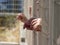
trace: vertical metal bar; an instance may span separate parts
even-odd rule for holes
[[[33,16],[37,18],[40,17],[40,10],[39,12],[40,9],[40,5],[39,7],[40,3],[40,0],[34,0],[33,3]],[[34,40],[34,44],[32,45],[40,45],[39,42],[40,44],[40,39],[38,38],[40,38],[39,34],[41,33],[33,31]]]
[[[37,43],[36,36],[37,36],[35,31],[33,31],[33,45],[37,45]]]
[[[54,0],[49,0],[49,30],[50,34],[49,39],[49,45],[53,45],[53,34],[54,26],[53,28],[54,24]]]

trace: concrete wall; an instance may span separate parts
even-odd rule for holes
[[[28,19],[33,16],[33,0],[24,0],[24,13],[25,15]],[[34,39],[33,35],[33,31],[27,30],[26,31],[26,41],[27,45],[33,45],[33,37]],[[29,13],[30,11],[30,7],[31,9],[31,14]]]
[[[58,1],[60,2],[59,0],[56,0],[55,0],[54,7],[54,45],[58,45],[56,44],[58,39],[59,39],[60,33],[60,3],[59,5]]]
[[[49,31],[49,0],[36,0],[38,1],[34,0],[34,11],[33,9],[34,13],[34,15],[37,19],[37,17],[42,18],[42,32],[35,32],[35,45],[48,45],[48,37],[49,33],[48,35]],[[38,3],[37,4],[37,2],[38,2]]]
[[[27,30],[26,32],[27,33],[27,36],[26,36],[27,37],[27,43],[28,43],[28,45],[48,45],[48,38],[47,38],[48,37],[48,33],[47,32],[48,32],[48,24],[46,22],[48,22],[49,23],[48,19],[49,20],[49,0],[45,0],[44,2],[43,0],[24,0],[24,13],[26,15],[27,18],[30,18],[30,14],[29,14],[29,7],[32,7],[32,11],[31,14],[32,16],[37,18],[37,17],[43,18],[43,25],[42,26],[44,27],[42,28],[42,32],[34,32],[34,31]],[[36,4],[36,3],[38,3]],[[38,4],[38,5],[37,5]]]
[[[37,0],[40,1],[40,2],[37,8],[37,6],[36,3],[34,1],[37,1],[35,0],[33,1],[33,4],[34,5],[33,8],[34,10],[33,10],[33,14],[35,17],[39,17],[43,19],[42,25],[43,24],[42,26],[43,26],[42,32],[41,33],[37,33],[37,32],[33,33],[34,36],[33,38],[30,38],[30,39],[33,39],[34,38],[35,40],[34,40],[34,44],[33,45],[56,45],[56,41],[60,33],[60,28],[59,27],[60,27],[60,24],[59,23],[60,23],[59,19],[60,19],[59,17],[60,17],[59,15],[60,15],[59,11],[60,12],[60,9],[59,8],[60,8],[60,6],[56,4],[54,4],[54,0]],[[28,0],[25,1],[26,4],[25,5],[26,7],[25,7],[25,12],[24,13],[29,17],[28,15],[29,15],[29,11],[28,11],[29,10],[28,8],[31,2]],[[32,33],[29,31],[27,34],[29,35],[29,32]],[[39,7],[39,12],[36,11],[38,10]],[[30,3],[27,3],[27,2],[30,2]],[[36,16],[37,14],[38,16]],[[30,35],[31,36],[32,34]],[[30,42],[31,40],[29,41]],[[26,1],[28,1],[26,2]],[[54,7],[54,6],[56,6]],[[38,34],[36,35],[36,34]],[[55,0],[56,1],[56,0]],[[48,35],[49,34],[49,35]],[[29,39],[28,39],[29,40]]]

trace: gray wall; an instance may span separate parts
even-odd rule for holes
[[[60,34],[60,6],[57,2],[58,0],[54,2],[54,45],[58,45],[56,43],[56,41]]]

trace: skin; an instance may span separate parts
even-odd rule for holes
[[[41,18],[37,18],[33,20],[32,19],[31,26],[33,26],[34,30],[38,30],[37,31],[41,30],[42,26],[41,28],[41,23],[42,19]]]
[[[29,21],[23,13],[19,13],[17,17],[17,19],[23,22],[25,26],[23,27],[29,29],[30,30],[41,31],[41,27],[42,29],[41,24],[42,19],[40,18],[36,18],[32,20],[30,18]],[[30,26],[29,27],[25,25],[27,25],[30,24]],[[31,29],[31,27],[32,27],[32,28]]]
[[[23,13],[19,13],[17,17],[17,19],[23,22],[24,24],[26,20],[27,21],[28,20],[24,14]]]

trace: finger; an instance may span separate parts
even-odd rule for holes
[[[41,25],[41,19],[37,19],[36,23],[32,23],[34,24],[33,27],[34,28],[35,28],[39,25]]]
[[[19,20],[23,19],[22,16],[18,16],[17,19]]]
[[[37,23],[34,25],[33,26],[34,29],[38,27],[36,26],[40,25]]]
[[[32,27],[35,29],[38,27],[35,25]]]
[[[31,24],[36,21],[37,21],[37,19],[33,19],[31,23]]]
[[[20,17],[25,18],[27,17],[23,14],[23,13],[19,13],[18,16],[18,17],[22,18]]]
[[[32,27],[33,26],[38,22],[34,21],[36,22],[31,23]]]
[[[23,15],[24,14],[20,13],[17,15],[17,19],[22,19]]]
[[[38,19],[40,20],[40,26],[42,23],[42,18]]]
[[[28,20],[24,14],[23,13],[19,13],[17,17],[17,19],[22,21],[23,22],[27,21]]]

